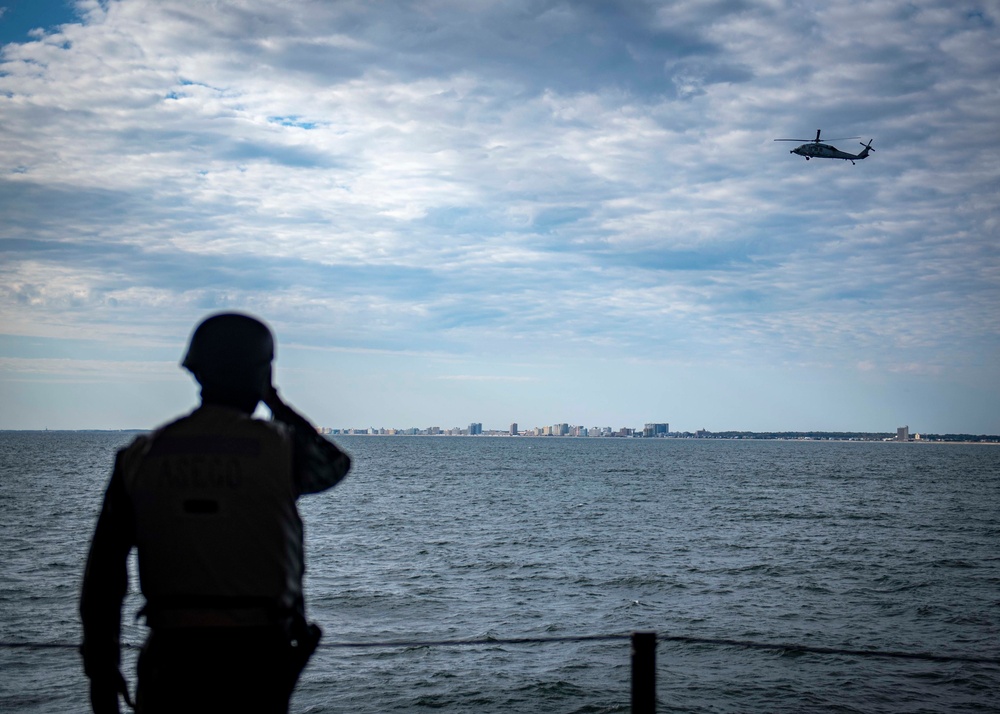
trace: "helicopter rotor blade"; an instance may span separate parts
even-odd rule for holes
[[[785,138],[781,138],[779,139],[775,139],[772,141],[797,141],[809,143],[809,142],[816,143],[815,139]],[[825,139],[822,141],[838,141],[854,139],[858,139],[861,137],[855,136],[853,137],[842,137],[829,139]]]

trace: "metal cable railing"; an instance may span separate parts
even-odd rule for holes
[[[625,634],[500,638],[491,637],[461,640],[428,639],[320,643],[320,649],[384,649],[426,647],[452,647],[562,643],[631,640],[631,714],[654,714],[656,706],[656,647],[659,642],[671,642],[683,644],[733,647],[810,654],[889,658],[943,662],[957,662],[1000,665],[1000,657],[879,650],[865,650],[804,645],[795,643],[768,643],[755,641],[675,635],[659,635],[655,632],[635,632]],[[0,642],[0,648],[45,649],[76,649],[79,645],[63,642],[38,643],[34,642]],[[124,648],[133,649],[141,646],[131,643],[122,643]]]
[[[795,643],[773,643],[744,640],[655,633],[657,643],[670,642],[697,645],[707,645],[788,652],[793,653],[903,659],[942,662],[959,662],[1000,665],[1000,656],[988,656],[866,649],[814,646]],[[473,639],[409,639],[359,642],[320,642],[319,649],[391,649],[421,647],[445,647],[563,643],[603,641],[629,641],[635,633],[619,634],[523,637],[507,638],[489,637]],[[77,649],[79,644],[64,642],[20,642],[0,641],[0,649]],[[124,649],[140,648],[141,644],[122,643]]]

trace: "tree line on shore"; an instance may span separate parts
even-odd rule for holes
[[[700,438],[733,439],[777,439],[800,440],[808,439],[815,440],[890,441],[896,440],[896,433],[882,432],[829,432],[825,431],[785,432],[769,432],[725,431],[717,432],[699,431],[689,436]],[[915,435],[910,437],[910,441],[949,442],[980,442],[1000,443],[1000,435],[946,434],[933,434],[921,433],[918,439]],[[688,436],[687,432],[673,436]]]

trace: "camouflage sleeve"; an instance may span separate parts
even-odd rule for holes
[[[308,420],[286,404],[282,404],[278,409],[272,411],[274,418],[289,429],[293,447],[293,467],[296,484],[299,495],[322,492],[338,484],[347,474],[351,465],[350,457],[329,440],[323,437]]]
[[[134,543],[134,514],[125,492],[122,464],[125,452],[119,451],[91,544],[83,580],[80,604],[80,611],[83,627],[83,642],[81,648],[86,675],[91,678],[105,676],[110,672],[116,672],[120,663],[120,636],[122,603],[128,587],[127,557]]]

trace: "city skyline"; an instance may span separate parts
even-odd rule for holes
[[[752,436],[796,434],[802,436],[823,434],[828,437],[853,438],[863,435],[889,441],[922,441],[925,436],[942,437],[959,437],[980,436],[992,441],[1000,440],[1000,435],[984,434],[973,435],[956,433],[934,434],[927,432],[911,431],[908,425],[889,430],[870,432],[849,431],[835,432],[786,431],[780,432],[753,432],[746,430],[713,431],[708,429],[684,430],[671,430],[669,423],[646,423],[641,427],[582,426],[564,422],[551,425],[522,428],[514,421],[506,428],[483,428],[482,423],[474,422],[465,427],[458,426],[443,428],[438,426],[401,428],[395,427],[339,427],[317,426],[317,431],[323,435],[456,436],[472,436],[587,437],[631,437],[654,438],[697,437],[713,437],[721,435],[727,438],[738,438],[742,435]]]
[[[150,428],[193,408],[198,388],[178,364],[194,325],[212,312],[235,310],[258,315],[272,326],[277,340],[276,383],[284,396],[319,424],[548,423],[564,414],[582,424],[629,424],[635,415],[669,415],[689,429],[877,431],[911,423],[930,433],[1000,433],[1000,254],[998,247],[1000,12],[996,5],[952,2],[751,2],[463,3],[187,2],[183,0],[37,0],[0,6],[0,428]],[[805,160],[774,138],[813,138],[818,128],[840,150],[874,149],[863,162]]]
[[[782,438],[895,441],[899,442],[922,441],[983,441],[991,443],[1000,442],[1000,435],[994,434],[943,433],[919,432],[906,425],[890,430],[872,432],[850,431],[808,431],[754,432],[746,430],[713,431],[708,429],[686,430],[672,430],[667,422],[647,422],[640,428],[625,426],[619,428],[594,426],[588,427],[562,422],[551,425],[523,428],[515,421],[506,428],[484,428],[481,422],[472,422],[466,427],[443,428],[438,426],[398,428],[394,427],[361,427],[341,428],[318,426],[317,432],[326,435],[449,436],[495,436],[587,438],[600,437],[651,438]]]
[[[637,430],[631,427],[621,427],[616,430],[609,426],[601,427],[586,427],[564,423],[521,429],[517,422],[513,422],[505,429],[492,428],[484,430],[481,422],[472,422],[466,427],[457,427],[443,428],[438,426],[398,428],[394,427],[365,427],[337,428],[325,426],[317,426],[318,432],[325,434],[339,434],[375,433],[385,435],[495,435],[501,434],[513,436],[520,435],[551,436],[631,436],[635,432],[650,436],[666,436],[669,432],[669,423],[646,423],[643,428]]]

